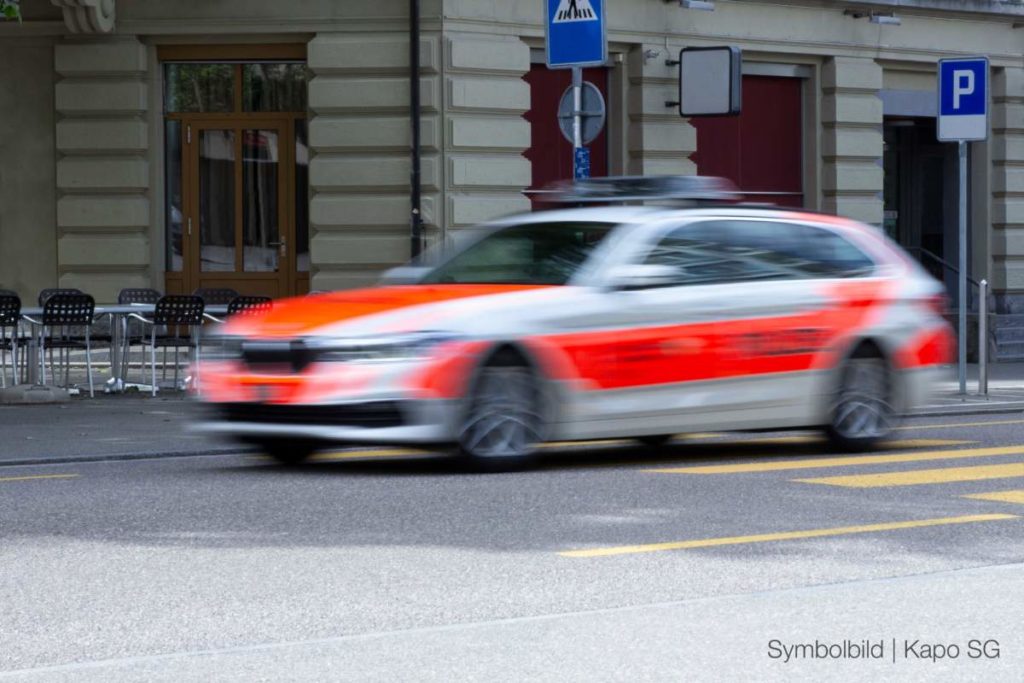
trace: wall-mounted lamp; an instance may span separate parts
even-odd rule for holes
[[[844,15],[857,19],[867,17],[870,23],[882,25],[901,25],[901,18],[893,12],[883,12],[860,10],[848,9],[844,11]]]
[[[715,4],[714,0],[663,0],[666,2],[677,2],[681,8],[708,11],[715,11]]]

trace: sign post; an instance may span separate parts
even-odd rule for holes
[[[553,69],[572,68],[572,101],[573,165],[575,178],[589,178],[589,150],[583,146],[583,118],[582,67],[604,65],[607,59],[605,0],[545,0],[547,67]]]
[[[959,198],[958,313],[958,377],[960,394],[966,394],[967,271],[968,229],[968,142],[987,139],[989,123],[989,63],[987,57],[944,59],[939,61],[938,88],[938,139],[943,142],[957,142],[959,147]]]

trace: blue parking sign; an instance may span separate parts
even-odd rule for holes
[[[944,59],[939,61],[938,86],[938,140],[943,141],[960,141],[983,140],[988,136],[989,86],[989,63],[987,57],[973,58]]]
[[[603,65],[607,59],[607,50],[605,8],[605,0],[545,0],[546,23],[547,66],[554,69]]]

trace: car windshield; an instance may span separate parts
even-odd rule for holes
[[[423,278],[424,283],[492,284],[538,284],[559,285],[566,284],[585,262],[598,244],[613,228],[614,224],[587,222],[559,222],[518,225],[497,230],[478,240],[438,266]]]

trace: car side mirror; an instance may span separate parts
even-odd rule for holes
[[[679,273],[676,267],[662,264],[630,264],[613,267],[609,272],[606,281],[609,288],[615,290],[633,290],[667,286],[679,283]]]

